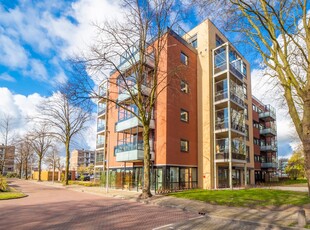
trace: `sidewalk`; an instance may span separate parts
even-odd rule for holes
[[[297,226],[297,213],[300,207],[292,206],[270,207],[257,208],[235,207],[224,206],[208,204],[204,202],[184,199],[161,195],[155,195],[149,199],[143,200],[138,199],[140,192],[134,191],[110,189],[106,192],[105,187],[87,187],[76,185],[71,185],[64,187],[61,183],[41,182],[31,181],[29,182],[50,186],[82,192],[90,193],[107,197],[113,197],[121,199],[126,199],[145,203],[145,204],[176,208],[185,211],[193,212],[212,217],[228,218],[228,219],[248,221],[258,223],[271,224],[286,227]],[[309,206],[303,207],[306,212],[306,216],[310,216],[310,211]],[[299,227],[294,229],[300,229]]]

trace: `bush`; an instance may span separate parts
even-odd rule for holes
[[[4,192],[7,191],[8,187],[8,185],[6,179],[2,176],[0,174],[0,192]]]
[[[18,174],[14,172],[11,172],[7,173],[6,177],[9,178],[17,178],[18,176]]]

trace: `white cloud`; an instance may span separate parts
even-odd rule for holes
[[[5,88],[0,88],[0,114],[7,114],[14,117],[14,131],[17,135],[21,136],[32,129],[36,125],[28,118],[38,116],[37,109],[36,111],[36,106],[43,103],[49,98],[47,97],[43,97],[36,93],[27,96],[19,94],[12,93],[9,89]],[[95,149],[95,119],[92,119],[88,124],[89,128],[85,130],[78,138],[86,140],[82,142],[77,140],[76,142],[81,143],[78,147],[83,148],[90,148]],[[53,97],[54,95],[50,96]]]
[[[16,82],[15,78],[6,73],[4,73],[0,75],[0,80],[11,82]]]
[[[27,54],[24,48],[19,44],[18,43],[7,36],[0,34],[0,57],[1,56],[0,60],[0,64],[7,66],[10,68],[14,69],[19,68],[23,68],[27,66],[28,59]],[[1,34],[1,26],[0,28],[0,32]]]
[[[68,80],[68,76],[67,78],[66,74],[62,71],[57,74],[56,75],[52,80],[52,84],[53,86],[57,86],[63,84],[65,84]]]
[[[48,75],[47,71],[45,67],[42,63],[42,62],[36,59],[31,59],[29,63],[29,69],[22,72],[26,76],[32,77],[30,78],[40,81],[44,81],[48,80]]]

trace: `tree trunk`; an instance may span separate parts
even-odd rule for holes
[[[26,178],[24,179],[28,180],[28,160],[24,163],[26,164],[25,167],[25,172]]]
[[[140,196],[140,198],[144,199],[148,198],[152,196],[150,189],[151,186],[150,181],[150,145],[149,140],[150,130],[148,125],[146,126],[144,126],[143,133],[144,159],[144,183],[142,193]]]
[[[38,172],[38,181],[41,181],[41,170],[42,156],[39,156]]]
[[[65,185],[66,185],[70,184],[68,183],[69,179],[68,181],[69,169],[70,158],[69,143],[71,141],[67,140],[65,144],[66,152],[66,162],[65,177]]]
[[[19,177],[21,180],[22,176],[22,163],[20,163],[19,170]]]
[[[305,156],[305,160],[306,166],[305,164],[307,180],[308,184],[308,196],[310,196],[310,152],[310,89],[308,92],[307,98],[304,102],[304,111],[302,123],[302,131],[303,129],[302,142]]]

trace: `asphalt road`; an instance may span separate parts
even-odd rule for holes
[[[197,217],[199,215],[175,209],[144,204],[132,201],[113,198],[109,198],[97,195],[74,191],[63,188],[59,188],[41,185],[25,181],[18,180],[14,180],[11,185],[27,194],[28,197],[19,199],[0,201],[0,229],[12,230],[43,229],[139,229],[153,229],[161,226],[180,223],[186,221],[191,218]]]
[[[182,211],[181,209],[165,207],[154,205],[149,205],[133,201],[102,196],[79,191],[75,191],[61,187],[56,187],[48,186],[21,180],[13,180],[10,186],[12,186],[28,195],[28,197],[19,199],[0,201],[0,230],[57,229],[81,229],[85,230],[92,229],[98,229],[102,230],[111,229],[136,229],[173,230],[171,229],[185,230],[189,229],[194,230],[255,230],[260,230],[269,229],[273,230],[284,229],[291,229],[268,224],[239,220],[235,220],[219,216],[201,216],[196,213]]]

